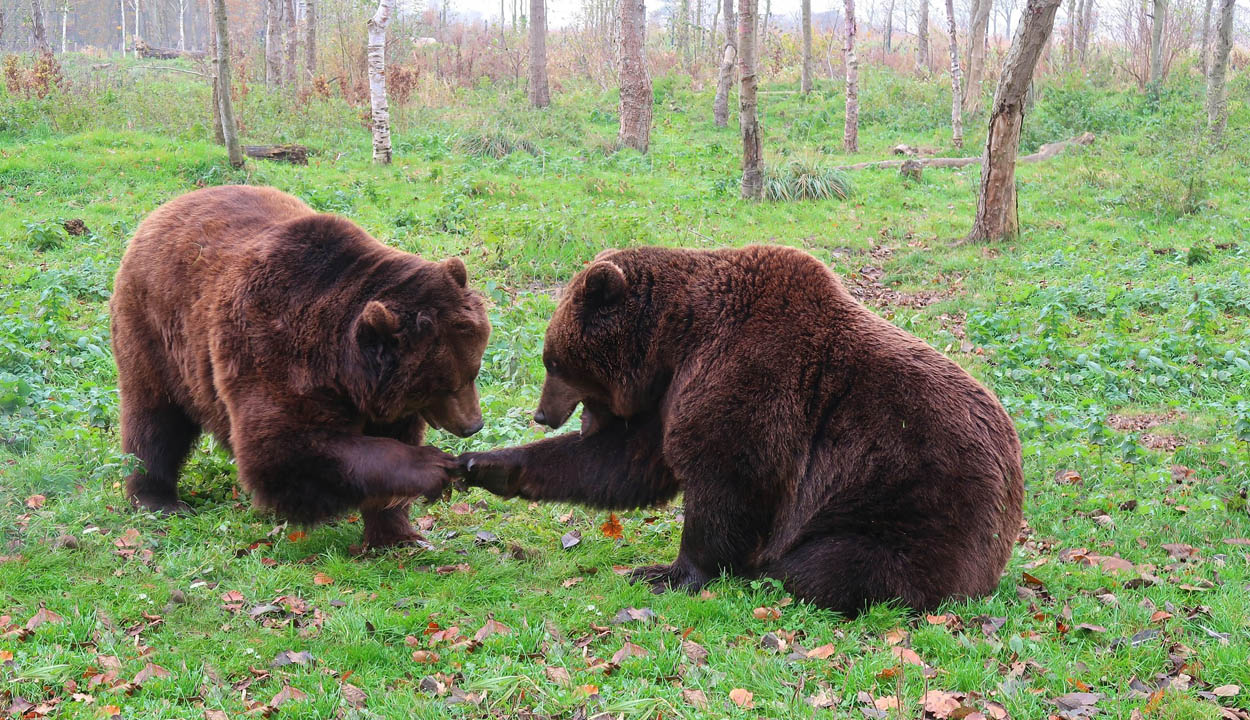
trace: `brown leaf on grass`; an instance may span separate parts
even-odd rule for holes
[[[1051,701],[1068,717],[1090,716],[1099,711],[1095,706],[1103,697],[1100,693],[1083,692],[1067,693]]]
[[[548,680],[561,686],[567,686],[571,685],[571,676],[567,669],[560,667],[548,665],[544,668],[544,672]]]
[[[307,699],[307,694],[300,690],[289,685],[284,685],[280,691],[270,700],[269,705],[275,708],[288,701],[297,701]]]
[[[832,642],[812,649],[807,651],[806,656],[807,658],[824,660],[835,654],[836,649]]]
[[[330,576],[322,572],[316,572],[313,578],[314,585],[322,586],[334,584],[335,580]]]
[[[26,507],[33,509],[40,509],[45,505],[46,498],[43,494],[36,494],[26,498],[25,503]]]
[[[938,720],[945,720],[962,707],[962,694],[939,690],[931,690],[923,696],[922,701],[925,713]]]
[[[655,612],[649,608],[639,608],[628,607],[619,610],[611,622],[618,625],[636,621],[647,622],[654,620],[656,616]]]
[[[365,707],[367,702],[367,695],[363,690],[356,686],[349,683],[342,683],[340,687],[341,695],[345,702],[355,708],[361,709]]]
[[[227,713],[221,710],[209,709],[204,709],[204,720],[229,720]]]
[[[132,682],[136,685],[141,685],[148,680],[152,678],[167,678],[171,676],[171,672],[158,665],[152,663],[148,663],[135,676]]]
[[[884,636],[885,641],[890,645],[897,645],[905,643],[910,638],[910,633],[902,628],[895,628],[886,632]]]
[[[307,537],[307,533],[303,531],[294,531],[288,534],[287,539],[291,542],[298,542],[303,540]]]
[[[412,658],[414,662],[422,664],[430,664],[439,662],[440,657],[437,652],[426,650],[415,650],[412,654]]]
[[[10,663],[13,660],[14,656],[12,652],[8,650],[0,650],[0,664]]]
[[[491,618],[474,634],[474,641],[481,642],[492,635],[497,634],[507,635],[512,632],[511,628]]]
[[[640,646],[628,641],[626,641],[623,645],[611,658],[611,663],[619,666],[622,662],[630,657],[644,657],[648,655],[648,651]]]
[[[688,659],[696,665],[705,665],[710,652],[701,645],[691,640],[682,640],[682,649]]]
[[[924,666],[924,663],[916,652],[909,648],[900,646],[896,646],[890,649],[894,657],[904,663],[919,666]]]
[[[25,626],[26,631],[32,631],[46,623],[57,624],[63,621],[63,617],[41,606],[38,611],[29,619]]]
[[[454,514],[461,515],[473,514],[473,508],[465,502],[457,502],[451,506],[451,510]]]
[[[1222,541],[1226,544],[1237,546],[1250,546],[1250,538],[1226,538]]]
[[[747,709],[754,708],[753,697],[753,693],[741,688],[735,688],[730,691],[729,696],[730,700],[740,707]]]
[[[780,619],[781,613],[779,609],[775,607],[758,607],[753,610],[753,616],[759,620],[775,620]]]
[[[1233,697],[1238,695],[1240,691],[1240,686],[1233,684],[1222,685],[1211,690],[1213,694],[1218,697]]]
[[[820,689],[814,694],[805,699],[806,704],[817,709],[830,709],[835,707],[840,701],[840,697],[832,692],[833,691],[822,683]]]
[[[1168,553],[1171,558],[1181,560],[1193,557],[1199,553],[1198,549],[1191,545],[1180,543],[1165,543],[1160,546]]]
[[[113,717],[118,716],[122,713],[120,707],[116,705],[106,705],[101,708],[102,713],[107,717]]]
[[[567,550],[577,545],[581,542],[582,537],[580,532],[576,530],[572,530],[561,537],[561,544],[563,549]]]
[[[1076,630],[1097,633],[1102,633],[1107,631],[1107,628],[1102,626],[1085,623],[1081,623],[1076,626]]]
[[[583,582],[584,578],[580,576],[576,576],[565,580],[561,584],[565,589],[571,588]]]
[[[687,688],[682,690],[682,698],[684,702],[700,710],[704,710],[708,709],[708,701],[704,692],[700,690]]]
[[[893,695],[889,695],[876,698],[873,703],[874,707],[879,711],[885,711],[894,710],[899,708],[899,699]]]
[[[600,526],[600,530],[603,535],[611,539],[623,539],[623,526],[619,521],[615,513],[611,513],[609,519]]]
[[[312,663],[313,658],[308,651],[302,651],[298,652],[289,650],[280,652],[271,663],[271,667],[277,668],[292,664],[308,665]]]

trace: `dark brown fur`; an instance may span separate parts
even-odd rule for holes
[[[271,188],[231,186],[192,191],[156,209],[139,227],[118,270],[111,306],[113,346],[119,370],[123,448],[144,463],[127,481],[128,496],[140,507],[165,511],[178,510],[177,474],[197,436],[206,429],[234,451],[241,481],[258,503],[297,523],[316,523],[355,507],[362,509],[367,543],[379,546],[418,538],[406,514],[413,497],[440,495],[453,463],[449,455],[421,443],[427,421],[464,436],[482,426],[475,379],[490,328],[480,299],[467,286],[465,267],[457,257],[437,264],[383,245],[345,218],[316,214],[300,200]]]
[[[947,598],[984,595],[995,590],[1021,524],[1023,485],[1019,442],[1012,423],[994,396],[955,363],[857,303],[821,263],[797,249],[760,246],[710,252],[645,248],[604,253],[569,284],[548,329],[543,358],[548,374],[536,420],[559,427],[582,402],[582,431],[510,449],[461,456],[468,480],[502,495],[621,509],[659,503],[685,490],[685,526],[676,562],[635,571],[658,587],[699,588],[721,573],[779,578],[797,597],[852,615],[870,603],[898,599],[916,609],[930,608]]]

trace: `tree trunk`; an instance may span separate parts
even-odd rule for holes
[[[61,9],[62,20],[61,35],[61,53],[63,54],[67,52],[67,20],[69,9],[68,5],[63,5]]]
[[[531,104],[536,108],[544,108],[550,105],[550,99],[547,69],[545,0],[530,0],[530,14],[529,35],[530,47],[529,70],[529,84],[528,93]]]
[[[952,106],[951,110],[952,140],[953,145],[958,148],[963,146],[962,120],[962,91],[961,87],[962,75],[959,63],[956,20],[954,12],[953,0],[946,0],[946,9],[949,41],[950,69],[952,85]]]
[[[211,82],[212,86],[212,108],[214,141],[220,145],[225,145],[225,137],[221,115],[220,86],[217,63],[217,36],[214,7],[210,1],[209,8],[209,15],[207,24],[208,42],[208,56],[212,66]]]
[[[1200,63],[1204,77],[1209,76],[1210,64],[1210,35],[1211,19],[1213,7],[1213,0],[1206,0],[1205,5],[1201,38]]]
[[[737,34],[736,19],[734,13],[733,0],[722,0],[725,40],[713,110],[715,125],[719,127],[727,127],[728,113],[728,99],[733,84],[737,59]]]
[[[1084,67],[1087,61],[1090,38],[1092,32],[1094,6],[1095,0],[1082,0],[1083,6],[1080,19],[1080,33],[1078,53],[1081,65]]]
[[[886,16],[886,22],[883,35],[883,42],[884,54],[887,55],[892,52],[892,44],[893,26],[894,10],[895,4],[894,0],[890,0]]]
[[[294,88],[297,76],[296,68],[297,64],[298,31],[294,0],[284,0],[284,12],[285,58],[283,80],[284,84]]]
[[[620,103],[618,144],[624,147],[631,147],[643,153],[647,153],[652,119],[652,87],[645,63],[646,10],[644,0],[620,0],[620,60],[619,69]]]
[[[1077,9],[1076,0],[1067,0],[1066,13],[1066,33],[1064,49],[1064,61],[1066,66],[1070,68],[1075,58],[1076,36],[1077,32],[1076,15]]]
[[[51,54],[52,50],[47,37],[40,0],[31,0],[32,30],[34,37],[35,48],[36,52],[43,54]]]
[[[368,81],[370,90],[373,143],[373,159],[376,163],[389,164],[392,156],[388,105],[386,93],[385,58],[386,30],[390,20],[392,5],[392,0],[380,0],[376,12],[367,22],[368,37],[367,50]]]
[[[140,0],[133,0],[134,10],[134,35],[136,39],[140,39],[144,36],[142,34],[143,32],[141,22],[141,5]],[[134,52],[134,56],[137,60],[139,56],[137,47],[137,43]]]
[[[316,76],[316,49],[317,27],[316,4],[315,0],[305,0],[305,44],[304,48],[305,62],[305,72],[310,83]]]
[[[756,25],[757,9],[757,0],[738,0],[738,45],[740,86],[739,91],[740,127],[743,144],[743,151],[741,191],[743,198],[757,200],[763,195],[763,175],[761,142],[757,114],[757,95],[756,55],[758,38]]]
[[[264,0],[265,24],[265,81],[267,85],[275,86],[281,82],[281,30],[282,0]]]
[[[119,0],[120,20],[120,41],[119,50],[123,56],[125,55],[126,43],[126,23],[125,0]]]
[[[229,51],[228,20],[226,15],[225,0],[212,0],[216,33],[216,71],[222,132],[227,149],[229,162],[234,168],[243,167],[244,158],[238,136],[238,131],[233,109],[231,93],[231,76]]]
[[[802,63],[800,85],[801,94],[807,94],[811,92],[813,67],[812,54],[812,33],[811,0],[802,0],[801,5],[802,40]]]
[[[977,113],[982,93],[985,58],[985,50],[989,17],[993,0],[974,0],[973,11],[969,32],[968,74],[966,79],[964,107],[971,113]]]
[[[1152,0],[1153,10],[1149,67],[1149,81],[1150,91],[1153,96],[1157,97],[1163,77],[1163,30],[1166,23],[1167,5],[1166,0]]]
[[[845,32],[844,59],[846,71],[844,139],[844,149],[848,152],[856,152],[858,148],[858,114],[859,110],[858,93],[858,62],[855,49],[855,39],[857,32],[857,23],[855,15],[854,0],[845,0]]]
[[[179,39],[178,48],[181,52],[186,50],[185,18],[186,10],[186,0],[178,0],[178,19]]]
[[[983,160],[977,211],[968,240],[996,240],[1016,237],[1019,227],[1014,172],[1017,159],[1025,102],[1037,62],[1047,43],[1061,0],[1028,0],[1014,38],[995,92]]]
[[[919,0],[919,7],[917,33],[917,67],[927,73],[930,63],[929,34],[929,0]]]
[[[1215,30],[1216,43],[1209,67],[1206,97],[1206,106],[1208,117],[1208,128],[1212,144],[1220,144],[1227,119],[1226,77],[1232,45],[1232,37],[1236,0],[1220,0],[1218,18]]]

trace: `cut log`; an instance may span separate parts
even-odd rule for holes
[[[912,162],[918,163],[921,167],[944,168],[958,168],[973,165],[979,165],[982,161],[982,157],[944,158],[939,157],[875,162],[867,162],[838,167],[834,169],[844,171],[870,169],[886,169],[901,168],[905,163]],[[1087,146],[1093,143],[1095,136],[1088,132],[1079,136],[1063,141],[1045,144],[1035,153],[1017,158],[1017,163],[1031,163],[1053,158],[1073,145]]]
[[[167,59],[174,59],[183,57],[195,59],[202,59],[207,55],[201,51],[185,51],[172,48],[164,48],[151,46],[141,39],[136,39],[134,43],[134,49],[140,57],[144,58]]]
[[[244,146],[243,150],[247,156],[260,159],[268,159],[298,165],[307,165],[308,147],[296,144],[283,144],[270,146]]]

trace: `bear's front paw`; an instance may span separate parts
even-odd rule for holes
[[[515,497],[520,492],[520,482],[521,468],[519,464],[502,459],[494,453],[467,453],[460,456],[458,464],[458,473],[464,478],[466,485],[480,487],[492,493],[505,498]]]
[[[669,565],[655,565],[639,567],[632,571],[629,577],[632,582],[646,582],[650,584],[653,593],[659,594],[669,589],[677,589],[693,592],[701,589],[711,580],[707,575],[679,561]]]

